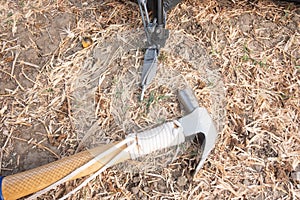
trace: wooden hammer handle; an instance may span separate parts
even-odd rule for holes
[[[116,144],[109,144],[86,151],[81,152],[72,156],[64,158],[60,160],[47,164],[43,166],[13,175],[8,176],[3,178],[2,185],[2,194],[5,200],[12,200],[20,198],[36,192],[41,190],[65,177],[75,170],[82,166],[91,160],[96,156],[114,146]],[[102,167],[124,149],[126,145],[124,147],[120,148],[106,156],[101,159],[101,161],[96,162],[85,170],[69,180],[72,180],[94,173]],[[123,161],[129,158],[129,155],[118,161],[119,162]]]

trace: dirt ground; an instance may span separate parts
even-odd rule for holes
[[[293,173],[300,171],[300,20],[300,4],[275,1],[256,1],[186,0],[168,14],[168,28],[174,32],[178,31],[198,42],[206,51],[202,53],[207,55],[222,76],[226,98],[224,125],[220,131],[218,141],[214,150],[203,168],[192,181],[190,173],[195,164],[191,157],[185,155],[156,174],[148,172],[131,173],[123,172],[115,168],[109,169],[69,199],[269,199],[300,199],[300,180],[293,177]],[[34,168],[75,153],[81,143],[74,124],[73,106],[74,82],[80,68],[94,52],[94,48],[103,41],[109,40],[111,35],[121,30],[134,30],[141,29],[142,25],[137,5],[133,1],[73,0],[48,1],[44,0],[25,1],[3,1],[0,6],[0,144],[0,174],[6,176]],[[94,100],[100,104],[100,110],[97,114],[97,119],[107,131],[122,132],[121,128],[114,125],[118,120],[112,116],[110,108],[112,85],[126,59],[122,61],[109,78],[112,81],[102,87]],[[166,106],[167,120],[176,118],[178,109],[174,100],[158,99],[169,92],[166,88],[153,86],[154,96],[161,106]],[[83,180],[77,180],[62,185],[44,195],[40,199],[58,199],[69,192]],[[200,100],[206,92],[207,85],[200,81],[191,81],[192,86]],[[83,37],[91,37],[95,43],[87,48],[82,48],[81,41]],[[176,65],[176,60],[169,58],[166,50],[159,61]],[[151,108],[152,100],[140,106],[137,112],[143,112]],[[141,62],[142,50],[133,58]],[[180,70],[183,75],[194,69],[185,68]],[[105,135],[110,140],[122,140],[120,136],[112,137]],[[146,126],[145,116],[141,116],[142,124]]]

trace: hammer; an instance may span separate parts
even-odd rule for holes
[[[198,134],[202,134],[204,137],[202,144],[203,151],[201,159],[196,169],[196,173],[200,170],[215,144],[217,136],[217,131],[214,125],[213,121],[208,112],[205,108],[199,106],[196,98],[191,89],[188,88],[178,91],[178,98],[186,114],[180,119],[165,123],[155,128],[138,133],[129,134],[123,141],[102,146],[76,154],[34,169],[5,177],[0,177],[0,200],[11,200],[20,198],[36,192],[38,192],[28,199],[33,199],[62,183],[89,175],[94,174],[90,177],[85,180],[85,183],[101,173],[109,167],[120,162],[130,159],[135,159],[153,152],[159,150],[184,143],[185,141],[193,139]]]

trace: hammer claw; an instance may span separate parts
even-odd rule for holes
[[[202,133],[204,136],[204,140],[202,143],[203,150],[201,159],[196,169],[195,175],[201,169],[203,165],[209,154],[214,147],[216,142],[217,136],[217,131],[215,127],[214,123],[208,112],[205,108],[199,106],[198,102],[193,92],[190,88],[186,88],[186,89],[179,91],[178,96],[179,94],[179,100],[187,114],[185,116],[178,120],[181,124],[186,138],[194,138],[197,134]]]

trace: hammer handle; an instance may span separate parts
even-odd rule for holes
[[[41,190],[61,180],[64,181],[70,181],[93,173],[97,171],[107,164],[112,160],[114,164],[124,161],[131,158],[135,158],[146,155],[152,152],[169,147],[181,144],[185,141],[185,137],[182,126],[178,121],[174,120],[173,122],[168,122],[149,130],[135,134],[131,134],[124,140],[118,143],[109,144],[76,154],[34,169],[6,177],[2,181],[2,195],[5,200],[11,200],[20,198]],[[79,169],[84,169],[78,173],[77,173]],[[72,172],[77,175],[72,176]]]
[[[2,193],[4,200],[12,200],[20,198],[36,192],[41,190],[65,177],[94,158],[96,156],[114,146],[116,144],[108,144],[93,149],[81,152],[72,156],[68,157],[62,159],[45,165],[40,167],[36,168],[23,172],[5,177],[2,181]],[[120,148],[106,156],[101,159],[101,161],[96,162],[91,166],[77,175],[70,179],[71,180],[77,179],[93,173],[97,171],[113,158],[125,148],[126,148],[126,144],[125,146]],[[130,158],[131,156],[127,155],[117,162],[121,162]]]

